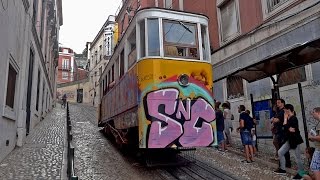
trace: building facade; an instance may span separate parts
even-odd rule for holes
[[[89,92],[90,85],[89,78],[85,78],[87,79],[84,79],[67,83],[59,84],[57,86],[57,97],[62,100],[62,96],[65,94],[66,94],[68,102],[77,103],[81,103],[91,105],[91,100]]]
[[[74,52],[71,48],[63,47],[59,47],[59,58],[58,65],[57,82],[58,84],[75,81],[74,80],[75,73],[77,69],[77,67],[75,61],[75,57]]]
[[[59,29],[63,22],[62,15],[62,4],[61,0],[49,0],[45,1],[33,0],[24,0],[20,1],[9,1],[3,2],[0,8],[1,15],[0,18],[0,47],[0,54],[2,64],[0,67],[0,73],[2,78],[0,78],[0,161],[16,147],[24,145],[25,138],[42,119],[53,107],[56,94],[56,69],[58,62],[58,45]]]
[[[317,95],[320,91],[319,81],[320,79],[319,71],[320,63],[315,62],[320,56],[319,45],[320,31],[320,16],[319,12],[320,4],[319,0],[309,0],[305,1],[297,0],[260,0],[254,1],[228,0],[217,0],[215,7],[217,14],[218,29],[213,51],[212,58],[215,86],[214,94],[216,99],[220,101],[224,101],[228,100],[231,104],[231,108],[236,118],[238,117],[237,108],[240,104],[244,104],[250,110],[252,110],[250,95],[254,104],[261,104],[265,102],[271,102],[276,98],[283,98],[286,102],[294,105],[299,120],[301,132],[306,128],[310,128],[314,126],[314,122],[309,112],[315,107],[320,105],[320,100]],[[263,114],[267,117],[261,117],[260,111],[255,112],[256,117],[265,121],[259,126],[261,132],[264,131],[260,136],[271,136],[269,117],[271,113]],[[297,83],[301,83],[302,89],[302,94],[300,94]],[[304,112],[306,117],[306,123],[302,122]],[[271,143],[271,140],[261,140],[262,142]],[[271,112],[272,105],[270,103],[268,112]],[[216,35],[211,32],[211,36]],[[302,102],[305,105],[303,109]]]
[[[75,61],[77,65],[78,68],[84,69],[88,68],[86,67],[87,65],[87,53],[86,51],[81,54],[76,54],[75,52]]]
[[[88,55],[88,60],[89,76],[91,85],[90,92],[91,101],[92,105],[96,107],[100,104],[99,79],[107,64],[109,59],[113,52],[114,45],[113,40],[114,36],[113,38],[115,23],[115,16],[110,15],[98,33],[95,38],[91,43],[87,43]]]

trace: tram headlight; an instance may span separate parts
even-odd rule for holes
[[[179,76],[178,79],[178,83],[182,86],[188,86],[189,84],[189,76],[185,74],[183,74]]]

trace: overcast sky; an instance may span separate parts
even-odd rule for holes
[[[63,25],[61,26],[60,33],[59,42],[62,46],[69,47],[77,53],[81,53],[84,49],[87,42],[91,42],[99,31],[104,23],[107,19],[109,15],[114,15],[116,11],[120,4],[120,0],[62,0],[63,18]]]

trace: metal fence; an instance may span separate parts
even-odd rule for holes
[[[67,110],[66,108],[67,114],[67,119],[66,117],[67,123],[67,139],[68,143],[67,160],[68,160],[67,165],[67,175],[69,180],[78,180],[78,178],[75,174],[74,167],[74,146],[72,144],[72,138],[73,140],[72,132],[72,128],[70,116],[69,109],[69,104],[67,101]]]

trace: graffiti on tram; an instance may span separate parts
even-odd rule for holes
[[[173,145],[185,147],[204,146],[209,146],[215,141],[213,129],[215,117],[215,111],[211,104],[202,97],[180,99],[182,98],[178,96],[182,94],[178,89],[172,88],[168,88],[150,92],[146,95],[144,99],[145,112],[147,120],[151,121],[148,128],[148,148],[162,148],[169,147]]]

